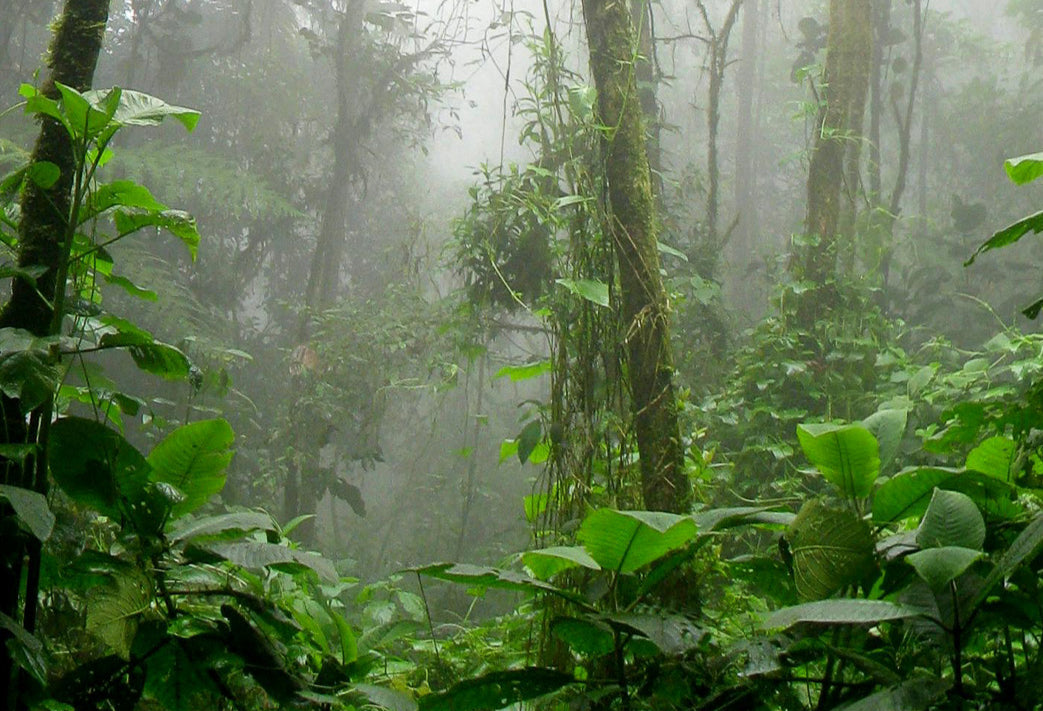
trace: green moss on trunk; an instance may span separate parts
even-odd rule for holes
[[[667,300],[659,272],[655,207],[641,109],[636,83],[634,30],[626,4],[615,0],[584,0],[583,9],[601,120],[607,127],[605,165],[611,212],[610,225],[619,265],[622,308],[626,332],[632,413],[634,417],[645,507],[658,510],[685,511],[690,507],[691,491],[684,470],[673,381],[673,363],[669,345]]]

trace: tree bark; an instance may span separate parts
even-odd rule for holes
[[[655,206],[635,74],[635,34],[627,4],[613,0],[582,0],[593,77],[598,93],[598,106],[601,123],[608,126],[605,143],[605,169],[610,207],[609,225],[619,265],[622,315],[625,323],[632,412],[640,461],[641,481],[645,508],[680,512],[689,509],[692,493],[684,470],[673,382],[673,367],[668,336],[668,305],[660,274],[656,239]]]
[[[754,112],[754,97],[757,81],[758,41],[761,0],[748,0],[742,19],[741,54],[737,79],[737,111],[734,198],[734,208],[739,217],[732,244],[732,254],[745,258],[749,253],[753,239],[758,230],[758,218],[756,197],[756,175],[754,165],[754,158],[757,135]]]
[[[49,161],[59,167],[60,177],[52,187],[44,189],[27,180],[21,200],[21,219],[19,229],[18,262],[20,267],[45,266],[47,271],[37,279],[35,287],[22,279],[13,279],[11,297],[0,314],[0,328],[22,328],[38,336],[48,335],[53,321],[52,307],[57,289],[65,287],[55,281],[63,254],[63,240],[70,214],[75,162],[71,141],[61,123],[45,116],[31,156],[32,162]],[[59,98],[56,81],[83,91],[90,89],[108,18],[109,0],[68,0],[55,28],[48,58],[49,75],[41,91],[52,100]],[[12,510],[6,505],[0,508],[0,535],[6,543],[0,552],[0,613],[17,620],[21,604],[22,566],[30,544],[19,532]],[[2,402],[4,430],[0,437],[3,443],[25,443],[33,437],[18,399],[4,397]],[[18,708],[16,668],[6,642],[11,633],[0,629],[0,698],[12,709]],[[7,459],[2,470],[4,484],[35,489],[32,467]]]
[[[861,130],[866,100],[872,55],[872,0],[831,0],[825,76],[826,88],[826,105],[822,111],[809,169],[808,196],[805,231],[810,243],[797,251],[792,266],[796,277],[821,285],[835,277],[841,220],[844,209],[853,210],[857,189],[858,165],[860,151],[851,145],[861,143]],[[815,297],[817,314],[830,307],[829,299]],[[847,226],[854,220],[846,219]]]

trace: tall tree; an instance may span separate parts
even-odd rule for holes
[[[59,179],[47,189],[27,180],[21,202],[21,219],[19,231],[18,263],[21,268],[45,268],[34,284],[14,278],[11,297],[0,314],[0,327],[24,329],[38,336],[50,335],[56,328],[53,310],[56,295],[65,288],[58,275],[72,204],[74,158],[72,142],[64,127],[56,120],[45,116],[31,156],[32,163],[47,161],[59,167]],[[0,535],[4,541],[0,555],[0,611],[9,622],[0,628],[0,697],[6,708],[17,709],[17,669],[6,641],[12,633],[8,625],[24,613],[23,624],[31,633],[35,624],[36,594],[34,580],[39,576],[39,542],[32,543],[18,532],[18,524],[9,506],[0,507]],[[109,0],[68,0],[56,25],[48,57],[49,74],[41,93],[54,100],[60,99],[57,82],[84,91],[90,87],[102,44],[109,11]],[[35,442],[33,427],[46,426],[50,418],[49,407],[27,419],[20,400],[2,397],[4,431],[0,441],[9,445]],[[32,458],[27,462],[5,459],[2,471],[3,484],[38,491],[46,489],[43,467],[33,466]],[[23,562],[28,554],[30,568],[23,597]]]
[[[794,256],[792,266],[797,276],[821,285],[835,277],[839,240],[843,228],[852,229],[858,182],[862,125],[869,83],[872,54],[872,0],[831,0],[825,74],[825,104],[820,114],[809,170],[805,230],[808,241]],[[811,320],[829,306],[829,299],[816,297],[814,307],[804,316]]]
[[[644,505],[651,510],[684,511],[690,506],[691,492],[684,469],[673,381],[673,362],[669,344],[667,299],[659,271],[655,205],[646,146],[644,126],[635,73],[636,39],[631,15],[625,3],[608,0],[583,0],[583,11],[601,122],[607,128],[604,146],[605,175],[608,185],[609,225],[619,265],[622,314],[625,322],[632,412],[639,454]]]

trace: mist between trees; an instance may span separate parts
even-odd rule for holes
[[[1039,269],[1043,4],[1040,0],[691,0],[684,2],[508,0],[0,0],[0,276],[6,285],[0,319],[0,706],[19,711],[380,707],[392,711],[479,711],[517,706],[593,709],[1036,709],[1041,692],[1043,412]]]

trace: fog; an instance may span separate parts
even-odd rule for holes
[[[539,274],[535,256],[483,245],[507,214],[544,209],[518,191],[493,210],[494,193],[532,164],[552,172],[550,202],[570,197],[580,157],[547,152],[580,149],[554,122],[562,107],[579,115],[591,85],[580,4],[446,0],[114,0],[94,87],[125,86],[203,112],[191,135],[174,126],[121,133],[107,175],[140,180],[162,202],[195,215],[203,239],[195,263],[173,239],[156,235],[113,247],[116,270],[158,294],[150,303],[106,285],[103,302],[185,352],[197,370],[192,383],[169,383],[135,371],[129,359],[106,358],[107,377],[142,401],[142,411],[123,420],[133,441],[155,440],[175,423],[219,414],[232,422],[237,450],[222,505],[268,509],[285,523],[297,515],[315,515],[298,529],[303,541],[367,580],[438,559],[495,562],[541,538],[541,524],[526,520],[524,498],[547,489],[550,471],[516,452],[532,448],[530,422],[542,422],[536,439],[547,448],[556,443],[550,374],[524,379],[508,368],[551,358],[563,333],[544,311],[569,295],[560,283],[572,267],[565,221],[545,229],[553,238],[550,270]],[[686,447],[720,441],[697,412],[724,390],[749,329],[775,311],[794,238],[803,228],[825,39],[807,34],[809,17],[825,31],[827,2],[746,0],[730,29],[720,83],[717,166],[708,167],[709,51],[725,24],[731,0],[665,1],[653,10],[654,67],[655,125],[662,157],[657,178],[662,268],[671,296],[677,376],[687,399]],[[1009,184],[1002,160],[1038,150],[1042,17],[1026,3],[923,1],[923,59],[912,104],[909,159],[893,233],[885,238],[869,229],[899,180],[899,138],[913,70],[912,3],[891,2],[890,23],[896,33],[883,49],[878,155],[883,202],[868,196],[870,148],[864,146],[857,227],[868,235],[851,257],[852,277],[873,290],[873,302],[896,323],[908,353],[942,337],[965,351],[977,349],[1006,325],[1036,329],[1019,311],[1037,297],[1040,251],[1030,240],[964,269],[963,263],[989,234],[1039,207],[1040,188]],[[37,82],[57,2],[0,0],[0,88],[4,107],[18,104],[17,84]],[[31,145],[36,126],[16,109],[0,117],[0,168],[13,169]],[[716,243],[706,242],[710,170],[718,171]],[[558,103],[549,95],[547,65],[560,58]],[[627,424],[621,416],[609,438],[619,443]],[[597,171],[600,159],[592,154],[581,170]],[[293,501],[286,502],[287,482],[297,482]]]

